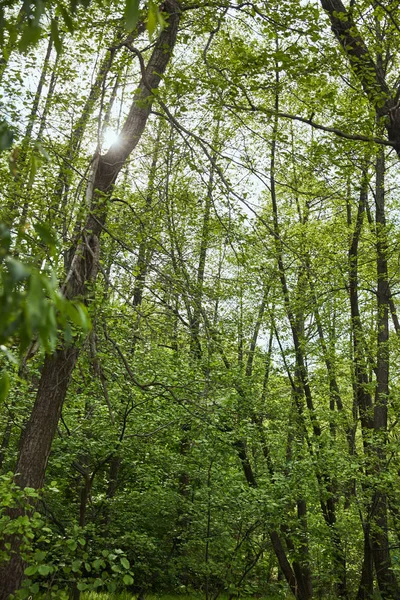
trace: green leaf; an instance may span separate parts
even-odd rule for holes
[[[38,573],[41,575],[45,576],[52,572],[53,571],[53,567],[49,565],[40,565],[38,568]]]
[[[3,370],[0,376],[0,402],[3,402],[7,397],[10,387],[10,380],[8,372],[5,370]]]
[[[80,570],[81,564],[81,560],[77,559],[72,562],[71,567],[74,572],[78,572]]]
[[[34,226],[35,231],[43,242],[51,248],[55,247],[57,243],[56,237],[49,224],[47,223],[36,223]]]
[[[0,122],[0,152],[10,148],[13,142],[13,133],[10,129],[6,121],[4,120]]]
[[[84,331],[88,331],[91,327],[90,317],[89,316],[86,307],[82,304],[78,302],[74,303],[68,301],[65,306],[66,313],[73,323],[79,328],[83,329]]]
[[[95,570],[99,570],[104,563],[105,562],[101,559],[97,559],[93,562],[93,566]]]
[[[61,6],[60,9],[63,18],[66,26],[69,32],[73,34],[75,27],[71,16],[65,8]]]
[[[28,566],[24,571],[24,574],[28,576],[29,576],[33,575],[37,573],[38,567],[35,565],[30,565],[32,566]]]
[[[149,5],[148,11],[147,26],[147,30],[149,34],[150,37],[152,37],[155,31],[157,26],[158,19],[157,12],[158,14],[158,9],[153,0],[150,0]]]
[[[77,585],[77,587],[79,591],[83,591],[87,589],[89,587],[87,583],[83,582],[79,582]]]
[[[38,41],[42,32],[41,26],[34,25],[28,24],[30,25],[26,26],[20,39],[18,47],[20,52],[24,52],[30,47],[35,45]]]
[[[31,275],[29,282],[28,292],[25,310],[27,322],[31,328],[35,328],[43,323],[43,317],[45,316],[44,305],[45,297],[42,285],[41,275],[34,271]]]
[[[7,257],[6,262],[8,270],[14,282],[18,282],[27,279],[30,274],[30,272],[27,267],[25,267],[22,263],[11,257]]]
[[[28,182],[28,186],[32,186],[33,183],[38,169],[40,165],[40,160],[38,156],[34,153],[32,153],[30,157],[30,168]]]
[[[123,576],[123,581],[125,585],[132,585],[134,581],[132,576],[127,574]]]
[[[75,540],[68,539],[66,543],[70,551],[71,550],[73,552],[76,550],[77,546],[77,544]]]
[[[123,557],[120,560],[121,563],[124,568],[128,570],[130,568],[130,564],[127,558]]]
[[[42,562],[45,560],[47,553],[43,551],[37,550],[34,555],[35,560],[38,562]]]
[[[139,0],[126,0],[125,7],[124,15],[125,21],[125,26],[128,31],[132,31],[136,27],[139,17]]]
[[[75,305],[80,317],[81,325],[82,329],[87,332],[91,329],[91,322],[87,309],[85,305],[79,302]]]

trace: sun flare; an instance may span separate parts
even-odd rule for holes
[[[108,149],[109,148],[113,145],[117,144],[119,140],[119,135],[114,130],[110,129],[106,129],[104,132],[103,141],[103,146]]]

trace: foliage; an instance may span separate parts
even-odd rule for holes
[[[35,545],[37,549],[32,553],[28,560],[29,564],[24,571],[26,577],[23,581],[21,590],[17,593],[17,598],[26,599],[32,594],[40,594],[49,595],[53,598],[68,598],[71,589],[75,585],[79,591],[88,590],[107,590],[112,593],[119,587],[133,585],[133,579],[129,562],[121,549],[110,550],[105,548],[97,557],[90,547],[94,541],[87,538],[87,532],[76,527],[70,536],[57,536],[48,528],[43,528],[41,536],[37,537]]]
[[[1,500],[0,513],[0,539],[6,540],[17,533],[21,541],[21,552],[28,556],[32,550],[35,534],[42,528],[44,523],[41,515],[37,512],[33,512],[35,502],[39,496],[36,490],[28,488],[21,490],[13,481],[13,473],[8,473],[0,477]],[[0,561],[9,561],[11,545],[7,540],[1,550]],[[22,512],[15,518],[10,517],[10,510],[22,509]]]
[[[177,42],[159,87],[141,105],[136,90],[147,90],[145,72],[162,35],[168,31],[163,5],[127,3],[124,10],[110,3],[68,7],[74,31],[67,34],[61,5],[42,6],[40,39],[26,46],[27,64],[22,66],[16,38],[35,22],[35,2],[28,6],[32,16],[5,36],[14,43],[4,71],[5,121],[22,123],[15,131],[18,147],[0,157],[1,218],[7,225],[0,230],[0,342],[7,371],[1,381],[0,461],[4,472],[16,465],[21,427],[31,424],[39,390],[47,389],[53,403],[63,383],[55,372],[46,380],[55,350],[77,350],[48,459],[44,490],[21,490],[4,475],[3,534],[22,536],[26,566],[21,598],[40,593],[102,600],[109,593],[168,598],[288,597],[291,589],[300,599],[374,597],[379,590],[390,599],[399,574],[399,404],[400,329],[397,316],[399,280],[398,159],[391,126],[396,124],[396,91],[399,63],[398,7],[362,0],[347,13],[329,14],[330,3],[284,2],[229,4],[225,2],[182,4]],[[118,179],[100,192],[92,182],[120,162],[123,148],[138,142],[133,154],[124,159]],[[354,18],[346,35],[360,36],[355,46],[334,33]],[[0,124],[0,148],[10,148],[12,138]],[[377,547],[386,552],[380,568],[370,569]],[[24,515],[11,521],[8,512],[23,507]],[[47,432],[44,418],[38,429],[38,440]],[[132,115],[143,109],[137,130]],[[55,42],[48,55],[45,34]],[[376,81],[371,63],[379,66]]]
[[[12,346],[17,345],[20,356],[25,352],[33,338],[47,353],[55,350],[60,327],[62,328],[64,339],[71,343],[74,337],[82,331],[86,332],[90,331],[90,320],[86,307],[79,301],[68,301],[59,290],[58,282],[53,269],[46,267],[39,269],[34,264],[24,263],[14,257],[11,245],[11,234],[4,224],[0,224],[0,344],[0,348],[3,355],[12,366],[18,364],[18,359],[11,351]],[[55,258],[56,240],[48,225],[39,223],[35,226],[36,242],[48,249],[50,259]],[[8,372],[4,368],[0,382],[0,400],[4,401],[8,393],[10,383]],[[27,242],[33,241],[29,235]]]

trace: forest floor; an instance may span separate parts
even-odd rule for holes
[[[136,596],[128,592],[124,592],[119,594],[112,594],[88,592],[81,594],[81,600],[136,600]],[[204,600],[205,595],[195,594],[175,595],[169,594],[163,595],[151,594],[145,596],[145,600]],[[278,596],[266,596],[258,600],[282,600],[282,596]],[[228,600],[229,596],[227,595],[220,595],[217,600]],[[243,596],[240,598],[254,598],[254,596]]]

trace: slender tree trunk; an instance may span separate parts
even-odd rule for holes
[[[364,450],[367,451],[366,439],[368,430],[372,427],[372,399],[368,390],[368,377],[364,349],[364,339],[359,306],[358,281],[358,250],[367,202],[367,174],[363,173],[357,212],[348,255],[349,275],[349,294],[351,317],[351,326],[353,349],[354,375],[354,417],[355,423],[352,437],[354,440],[358,413],[360,417],[364,446]],[[373,561],[370,537],[370,527],[369,518],[363,522],[364,543],[363,550],[362,572],[357,596],[357,600],[366,600],[372,598],[373,590]]]
[[[10,229],[13,226],[19,215],[21,200],[21,195],[24,199],[22,209],[19,220],[21,226],[25,221],[29,204],[29,194],[32,183],[30,182],[26,185],[26,179],[29,178],[30,173],[28,157],[29,157],[29,147],[32,141],[32,135],[34,126],[37,120],[39,104],[42,96],[43,87],[45,83],[49,65],[50,58],[53,46],[51,37],[49,37],[45,56],[29,116],[24,136],[16,165],[17,171],[15,180],[11,185],[9,192],[9,197],[2,215],[2,219]]]
[[[305,426],[302,405],[304,396],[313,428],[314,435],[318,440],[321,430],[316,418],[313,401],[307,375],[302,346],[303,315],[301,308],[297,319],[293,312],[290,301],[285,269],[283,259],[283,254],[278,217],[278,209],[275,180],[275,170],[277,127],[277,117],[274,123],[274,127],[271,151],[270,176],[270,184],[275,240],[279,277],[287,316],[290,324],[295,350],[295,388],[293,392],[295,397],[295,405],[298,411],[298,417],[301,423],[300,428],[303,433]],[[297,585],[302,598],[312,598],[312,581],[308,549],[308,545],[305,541],[307,534],[304,530],[306,523],[306,504],[303,499],[298,498],[298,511],[299,523],[303,531],[302,535],[303,555],[300,561],[294,561],[293,566],[296,576]],[[275,109],[279,111],[279,72],[277,68],[276,76]],[[301,272],[299,279],[300,285],[304,278]]]
[[[374,477],[375,481],[371,509],[371,533],[372,551],[379,588],[383,599],[395,599],[400,598],[400,594],[395,576],[391,568],[391,559],[389,550],[387,512],[387,494],[380,489],[379,479],[386,467],[387,418],[389,390],[389,312],[390,296],[387,260],[388,246],[385,210],[384,173],[385,169],[384,154],[382,149],[378,155],[376,166],[376,185],[375,200],[376,204],[377,268],[377,359],[375,396],[373,420],[374,438],[372,452],[375,456],[371,457],[374,464]]]
[[[46,97],[45,103],[40,119],[40,124],[38,132],[37,139],[40,142],[42,139],[44,130],[45,130],[48,115],[50,111],[58,76],[58,64],[60,56],[60,53],[57,53],[52,69],[51,74],[48,91]]]
[[[202,311],[202,303],[206,260],[209,243],[209,237],[210,217],[212,202],[212,197],[214,181],[214,168],[212,164],[211,166],[207,189],[203,218],[200,247],[199,261],[197,271],[197,280],[195,292],[195,302],[192,319],[191,346],[192,352],[194,356],[201,357],[201,346],[199,338],[201,313]],[[218,140],[214,139],[214,147]],[[216,138],[218,137],[218,128],[217,130]]]

